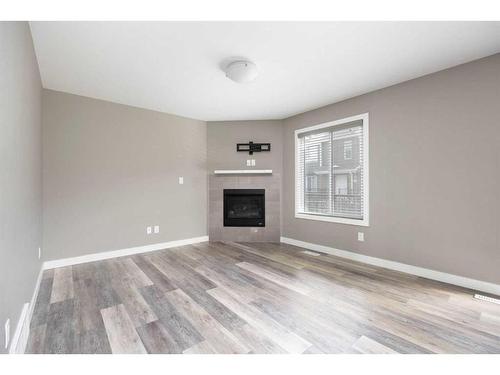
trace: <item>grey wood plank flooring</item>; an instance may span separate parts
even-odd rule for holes
[[[146,353],[144,346],[123,304],[101,310],[109,342],[113,353],[124,354],[137,354]]]
[[[271,353],[500,353],[500,306],[473,298],[474,291],[324,254],[311,254],[298,247],[276,243],[234,243],[208,242],[114,259],[48,270],[43,275],[31,323],[27,352],[36,353]]]
[[[54,270],[53,282],[50,303],[60,302],[69,299],[73,298],[73,284],[72,267],[62,267]]]

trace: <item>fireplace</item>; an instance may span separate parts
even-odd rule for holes
[[[224,189],[224,227],[265,227],[265,189]]]

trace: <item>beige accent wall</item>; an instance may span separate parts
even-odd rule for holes
[[[41,264],[38,258],[38,248],[41,244],[42,213],[41,136],[41,82],[29,27],[27,22],[0,22],[0,325],[0,353],[4,353],[4,322],[10,317],[11,339],[14,334],[23,305],[31,299]]]
[[[206,122],[176,116],[48,90],[43,90],[43,240],[46,259],[51,260],[207,235],[207,173]],[[146,226],[160,225],[160,233],[147,235]],[[180,185],[177,179],[184,176],[184,184]]]
[[[500,284],[500,199],[500,54],[489,57],[292,117],[284,120],[283,236],[390,260]],[[370,131],[370,228],[294,218],[294,130],[299,128],[360,114],[369,111]],[[365,232],[365,242],[357,242],[357,231]]]

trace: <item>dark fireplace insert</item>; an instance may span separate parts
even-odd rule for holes
[[[224,189],[224,226],[229,227],[265,227],[265,189]]]

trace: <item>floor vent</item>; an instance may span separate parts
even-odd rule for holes
[[[316,256],[320,256],[321,254],[307,250],[303,250],[305,251],[300,251],[303,253],[309,255]]]
[[[478,294],[475,294],[474,297],[475,298],[477,299],[486,301],[498,304],[500,304],[500,299],[490,297]]]

